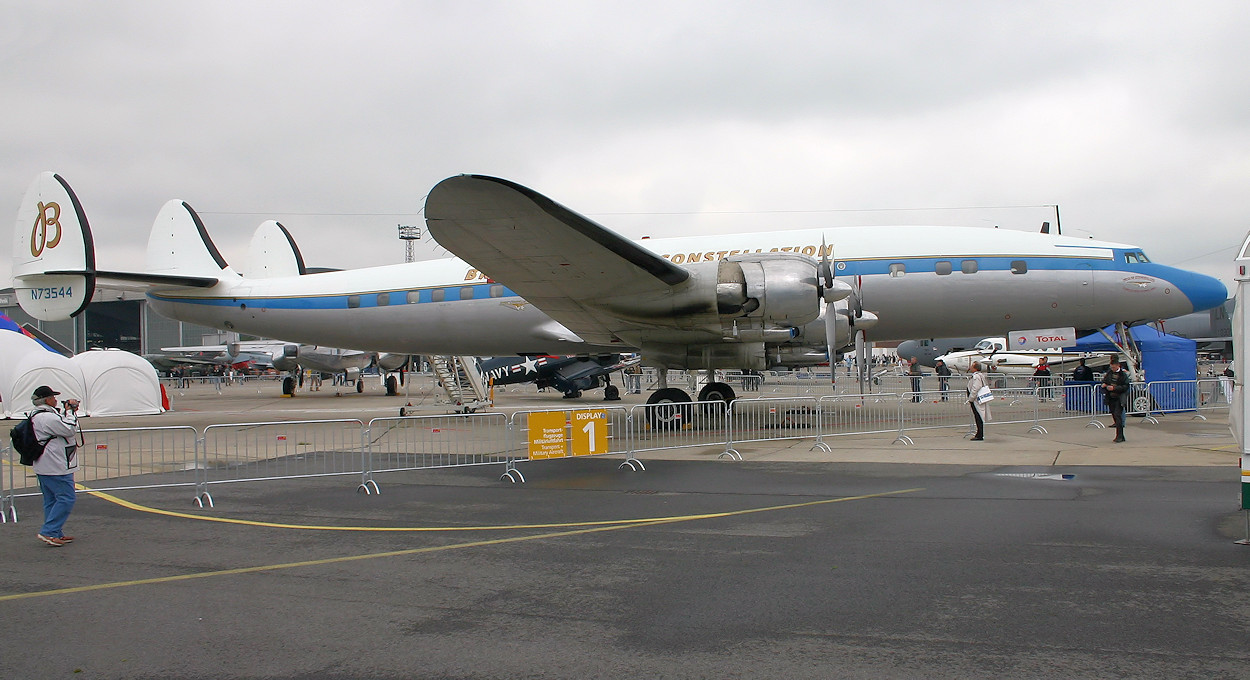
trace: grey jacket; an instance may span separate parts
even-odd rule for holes
[[[73,473],[79,465],[76,458],[77,428],[77,416],[72,412],[61,414],[48,405],[41,405],[33,411],[33,427],[36,438],[40,441],[48,440],[43,453],[33,466],[33,471],[38,475],[60,476]]]

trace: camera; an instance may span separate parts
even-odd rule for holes
[[[66,408],[71,411],[76,411],[81,403],[77,400],[71,399],[64,402]]]

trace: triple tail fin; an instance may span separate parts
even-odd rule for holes
[[[147,270],[151,274],[173,277],[187,277],[211,279],[215,282],[223,278],[237,278],[238,274],[231,269],[214,244],[198,214],[184,201],[175,199],[167,202],[160,211],[153,225],[147,247]]]
[[[250,244],[246,275],[250,278],[272,278],[305,275],[307,271],[302,255],[296,243],[284,226],[273,220],[268,220],[260,225],[255,232]]]
[[[21,308],[36,319],[48,321],[63,320],[82,312],[93,298],[96,278],[94,245],[86,216],[74,192],[63,178],[51,171],[39,174],[26,193],[18,212],[13,242],[12,261],[13,286]]]
[[[97,282],[116,282],[121,288],[170,287],[213,287],[224,279],[239,277],[221,257],[194,211],[182,201],[170,201],[158,216],[149,245],[149,262],[157,262],[159,266],[150,272],[101,271],[96,269],[93,239],[85,213],[76,195],[64,179],[51,171],[37,176],[25,195],[18,212],[13,242],[12,261],[13,286],[22,309],[36,319],[47,321],[64,320],[81,313],[92,300]]]

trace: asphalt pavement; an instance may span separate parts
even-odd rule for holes
[[[645,472],[621,471],[613,458],[583,458],[526,463],[524,484],[501,482],[497,466],[387,473],[376,496],[334,477],[228,484],[212,509],[194,507],[185,489],[136,489],[82,494],[66,530],[78,540],[58,549],[36,541],[39,509],[33,498],[18,498],[22,522],[0,525],[0,615],[10,626],[0,645],[0,674],[7,678],[522,678],[653,677],[694,678],[1243,678],[1250,674],[1250,601],[1245,588],[1250,549],[1233,542],[1245,534],[1235,448],[1225,423],[1180,414],[1130,423],[1126,445],[1079,420],[1048,422],[1044,436],[1023,425],[990,424],[986,442],[970,442],[951,429],[915,432],[910,447],[885,434],[838,438],[826,453],[803,439],[745,444],[742,461],[718,460],[715,446],[648,453]],[[297,419],[343,412],[392,414],[406,402],[375,395],[273,397],[272,395],[176,395],[177,412],[144,420],[164,424]],[[513,393],[508,408],[567,405],[557,395]]]

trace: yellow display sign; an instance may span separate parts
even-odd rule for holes
[[[529,449],[528,447],[529,460],[538,460],[563,457],[567,456],[568,446],[566,437],[567,413],[562,411],[528,413]]]
[[[608,423],[606,410],[602,409],[572,411],[570,419],[570,432],[571,456],[604,454],[608,452]]]

